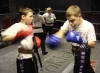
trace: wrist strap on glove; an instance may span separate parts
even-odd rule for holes
[[[83,42],[80,46],[81,49],[86,49],[88,44],[88,41],[85,39],[83,39]]]

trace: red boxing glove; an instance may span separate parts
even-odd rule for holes
[[[32,34],[33,30],[33,26],[31,25],[27,25],[25,28],[20,30],[15,37],[12,42],[12,43],[16,43],[16,42],[20,41],[26,37],[30,34]]]
[[[35,36],[36,44],[34,44],[38,47],[36,48],[40,48],[41,44],[41,41],[39,37]]]

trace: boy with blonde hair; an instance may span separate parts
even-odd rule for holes
[[[45,25],[44,32],[45,30],[45,35],[46,37],[48,32],[49,34],[49,35],[53,34],[53,26],[54,22],[56,19],[56,17],[54,13],[52,13],[52,9],[53,8],[50,7],[46,8],[46,13],[43,14],[43,16],[45,20],[46,24]]]
[[[96,39],[95,30],[93,24],[88,21],[83,19],[82,17],[81,10],[77,5],[71,5],[66,11],[66,16],[67,20],[63,25],[59,31],[52,35],[51,35],[48,37],[47,38],[48,45],[51,47],[51,46],[54,47],[58,46],[60,43],[62,37],[63,39],[63,37],[67,32],[66,39],[68,42],[72,42],[72,50],[74,57],[75,62],[74,63],[74,68],[73,73],[95,73],[92,68],[90,64],[90,60],[91,48],[95,48],[96,44]]]

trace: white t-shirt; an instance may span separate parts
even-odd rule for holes
[[[8,35],[16,35],[19,31],[23,29],[24,31],[26,27],[27,29],[27,25],[20,23],[16,23],[14,24],[0,34],[3,36]],[[32,40],[33,34],[32,35],[33,31],[32,33],[19,42],[17,43],[18,47],[18,48],[22,48],[28,50],[32,50],[33,48],[34,43],[33,42]],[[32,56],[32,54],[23,54],[19,53],[17,58],[20,59],[31,58]],[[32,29],[34,28],[29,28]]]
[[[83,22],[76,28],[78,29],[73,29],[75,28],[71,27],[71,25],[70,25],[68,20],[65,22],[63,26],[61,26],[61,30],[63,30],[65,32],[73,30],[77,31],[81,36],[83,38],[87,40],[96,41],[96,36],[94,27],[92,23],[88,22],[88,21],[83,19]],[[76,46],[80,46],[78,44],[74,43],[72,43],[72,45]]]
[[[38,14],[36,14],[32,17],[34,18],[32,23],[34,27],[40,27],[42,28],[34,29],[34,33],[38,33],[43,32],[42,25],[43,21],[44,23],[45,21],[42,15]]]
[[[54,21],[54,19],[56,19],[55,15],[53,13],[49,14],[50,13],[44,13],[43,16],[45,19],[46,23],[49,23],[47,24],[45,25],[48,26],[53,26],[53,24],[48,24],[51,23],[55,22]]]

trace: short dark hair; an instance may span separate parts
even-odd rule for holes
[[[35,8],[34,10],[34,14],[36,14],[41,10],[39,8]]]

